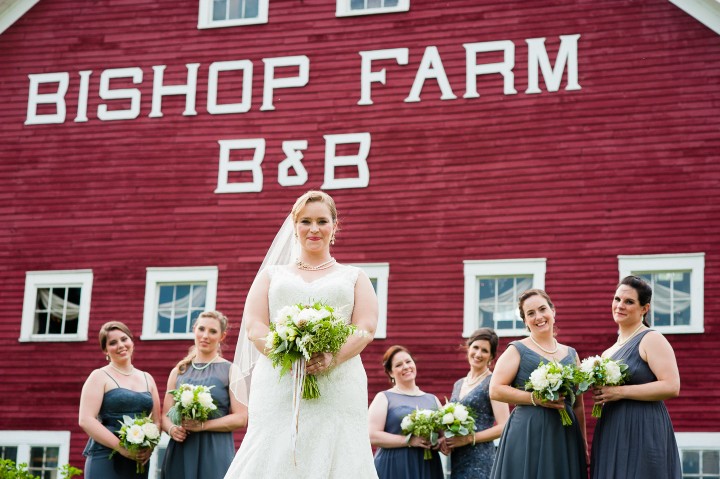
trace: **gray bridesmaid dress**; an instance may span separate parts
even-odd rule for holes
[[[585,446],[577,419],[567,398],[565,408],[573,422],[571,426],[563,426],[557,410],[529,405],[517,405],[511,413],[502,434],[491,476],[494,479],[587,479],[587,471]],[[521,356],[518,372],[513,381],[513,386],[522,389],[531,374],[541,362],[549,361],[517,340],[508,346],[515,346]],[[573,348],[569,348],[568,354],[559,362],[563,364],[575,364],[576,352]]]
[[[177,442],[170,439],[164,459],[161,477],[165,479],[223,479],[233,459],[235,453],[233,436],[232,432],[199,431],[201,432],[191,432],[183,442]],[[189,365],[184,373],[178,375],[176,387],[186,383],[194,385],[215,386],[209,391],[218,409],[215,418],[227,415],[230,409],[230,401],[228,385],[231,363],[227,361],[221,361],[210,364],[206,369],[198,370]],[[198,364],[199,368],[204,365]]]
[[[666,407],[663,401],[618,400],[604,405],[594,433],[592,448],[591,471],[592,479],[678,479],[682,477],[681,464],[672,424]],[[612,359],[624,361],[628,366],[630,378],[627,384],[644,384],[658,380],[639,354],[639,345],[642,339],[650,330],[646,330],[632,338],[612,355]]]

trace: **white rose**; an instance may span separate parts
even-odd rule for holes
[[[299,313],[299,309],[295,306],[283,306],[278,312],[276,317],[278,321],[285,321],[288,319],[294,320],[298,313]]]
[[[420,410],[419,413],[420,415],[425,417],[428,418],[432,417],[433,413],[433,411],[425,409],[424,410]]]
[[[580,369],[583,373],[588,374],[592,373],[596,365],[601,358],[598,356],[593,356],[585,359],[581,362]]]
[[[331,315],[330,311],[324,308],[321,308],[318,312],[317,310],[317,315],[316,315],[319,320],[325,319]]]
[[[562,374],[555,373],[551,373],[546,376],[549,383],[553,387],[557,387],[562,381]]]
[[[454,413],[447,413],[443,415],[442,420],[442,424],[451,424],[454,422],[455,418],[456,417],[452,414]]]
[[[148,439],[153,440],[159,438],[160,432],[157,426],[153,423],[145,423],[142,427],[143,433]]]
[[[606,377],[608,384],[617,384],[622,379],[622,374],[620,369],[617,363],[613,362],[608,362],[605,366]]]
[[[273,348],[276,336],[277,336],[275,332],[271,331],[267,334],[265,342],[265,347],[267,350],[271,350]]]
[[[204,408],[209,409],[212,405],[213,407],[213,400],[210,393],[204,392],[199,394],[198,395],[198,401]]]
[[[463,406],[457,406],[454,415],[459,421],[463,422],[467,419],[469,414],[467,409]]]
[[[403,418],[401,422],[401,429],[404,430],[408,430],[413,427],[413,422],[410,417],[409,415]]]
[[[142,444],[145,438],[145,434],[141,426],[136,424],[136,425],[131,426],[127,429],[126,438],[127,441],[132,444]]]
[[[301,321],[308,322],[314,322],[320,320],[319,312],[313,308],[309,308],[301,311],[297,317],[296,323]]]
[[[283,340],[287,340],[288,338],[288,329],[285,325],[281,324],[276,324],[276,332],[279,337]]]
[[[529,378],[534,390],[541,390],[545,389],[549,386],[549,382],[546,376],[546,371],[542,368],[538,368],[532,372]]]
[[[183,407],[189,407],[192,403],[194,398],[193,397],[193,392],[189,390],[186,390],[182,392],[180,401]]]

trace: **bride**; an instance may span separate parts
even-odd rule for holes
[[[359,354],[372,340],[377,321],[377,301],[370,279],[358,268],[337,263],[329,253],[338,229],[337,213],[333,199],[323,191],[309,191],[297,199],[288,218],[275,239],[248,293],[235,359],[236,375],[231,386],[238,400],[248,406],[249,415],[247,432],[225,479],[290,477],[295,478],[377,478],[368,433],[367,408],[367,378]],[[265,354],[265,337],[269,331],[269,323],[279,309],[294,304],[316,301],[327,303],[356,326],[359,333],[352,335],[337,354],[321,353],[312,356],[306,364],[306,374],[317,375],[321,398],[301,401],[297,418],[293,414],[293,374],[280,375]]]

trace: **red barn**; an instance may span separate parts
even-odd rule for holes
[[[82,467],[86,436],[77,425],[78,398],[86,375],[105,361],[95,338],[99,327],[108,320],[123,320],[136,332],[137,366],[152,373],[163,392],[167,374],[191,343],[190,324],[201,309],[218,308],[234,322],[226,350],[232,356],[246,292],[273,237],[297,195],[321,187],[336,198],[343,226],[333,253],[339,261],[361,265],[376,282],[382,314],[378,337],[363,354],[372,395],[386,386],[379,357],[390,344],[403,343],[417,355],[420,386],[442,398],[467,368],[458,344],[477,325],[495,326],[505,344],[524,334],[513,305],[519,291],[532,285],[546,288],[556,302],[560,340],[576,347],[582,356],[599,353],[617,339],[609,308],[618,278],[630,271],[645,275],[655,286],[653,323],[674,345],[682,377],[681,397],[667,402],[681,449],[686,477],[706,477],[720,468],[719,303],[713,294],[720,289],[720,6],[716,0],[558,2],[385,0],[288,1],[244,0],[74,2],[67,0],[6,0],[0,4],[0,84],[5,105],[0,112],[0,340],[2,345],[0,450],[3,457],[30,463],[34,473],[51,478],[65,462]]]

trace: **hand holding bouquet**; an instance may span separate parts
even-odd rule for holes
[[[629,376],[627,371],[628,367],[625,363],[608,358],[604,358],[600,356],[592,356],[582,360],[579,370],[577,379],[578,387],[578,391],[581,393],[586,391],[591,387],[614,386],[623,384],[628,380]],[[593,405],[592,416],[600,419],[603,405],[597,403]]]
[[[401,426],[403,434],[417,436],[423,438],[428,439],[432,445],[436,445],[438,440],[438,433],[442,428],[439,421],[437,411],[425,409],[417,409],[407,415],[402,419]],[[432,459],[432,454],[429,449],[425,449],[424,454],[424,459],[428,460]],[[408,443],[410,438],[408,436]]]
[[[120,445],[135,454],[146,448],[152,449],[158,444],[160,437],[160,430],[152,420],[151,416],[142,415],[134,418],[124,415],[122,421],[118,421],[123,425],[117,433],[120,439]],[[136,473],[144,473],[145,464],[136,460]],[[118,451],[114,450],[110,455],[110,459]]]
[[[266,338],[266,349],[268,357],[272,362],[273,366],[281,368],[280,374],[283,375],[292,369],[294,363],[300,362],[300,369],[304,370],[304,361],[308,361],[313,354],[326,352],[336,354],[347,340],[349,336],[355,332],[355,326],[346,323],[344,319],[336,316],[333,308],[321,302],[316,302],[312,304],[297,304],[282,308],[270,325],[270,330]],[[320,395],[317,379],[314,375],[299,374],[302,378],[302,399],[318,399]]]
[[[176,389],[168,392],[173,396],[174,404],[168,412],[167,415],[175,425],[181,425],[183,419],[188,419],[203,422],[207,421],[211,417],[217,414],[217,407],[212,398],[210,391],[214,386],[193,385],[187,383],[183,383]]]
[[[563,397],[569,397],[573,405],[575,398],[575,374],[576,368],[573,364],[564,366],[556,361],[552,361],[547,363],[541,362],[538,367],[531,374],[529,379],[525,385],[525,390],[531,391],[534,398],[542,400],[555,401]],[[573,422],[564,407],[559,410],[563,426],[569,426]]]
[[[440,427],[444,432],[444,436],[448,438],[456,436],[465,436],[473,434],[473,443],[474,445],[475,418],[471,411],[465,406],[456,402],[446,402],[446,404],[440,408],[437,414],[440,420]]]

